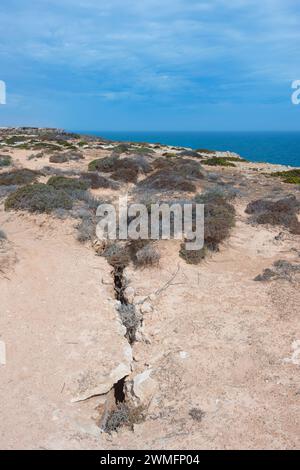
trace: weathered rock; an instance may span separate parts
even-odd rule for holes
[[[127,287],[124,292],[124,295],[128,303],[133,303],[135,294],[135,289],[132,287]]]
[[[141,305],[140,310],[142,314],[145,314],[150,313],[154,310],[153,309],[152,305],[148,302],[145,302]]]
[[[132,382],[132,391],[134,395],[138,400],[139,404],[148,405],[151,401],[154,395],[157,388],[157,382],[149,376],[151,376],[152,369],[148,369],[142,373],[135,376]]]

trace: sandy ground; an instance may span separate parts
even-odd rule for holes
[[[300,343],[299,314],[300,296],[299,283],[280,280],[267,283],[256,282],[252,279],[279,258],[299,263],[300,238],[286,233],[276,241],[280,228],[256,227],[249,225],[244,210],[250,194],[246,190],[236,202],[238,220],[231,236],[218,252],[198,266],[187,265],[178,255],[178,242],[160,242],[162,256],[159,267],[137,271],[130,267],[125,273],[136,294],[135,303],[151,294],[151,309],[145,313],[140,340],[130,349],[117,317],[110,266],[89,247],[77,243],[74,234],[74,221],[55,219],[51,216],[6,213],[0,205],[0,226],[7,234],[5,253],[7,269],[0,276],[0,340],[6,344],[6,364],[0,365],[0,449],[206,449],[294,449],[300,446],[300,368]],[[127,375],[131,378],[146,371],[150,372],[153,388],[145,422],[134,426],[134,431],[124,428],[111,435],[101,433],[98,425],[106,395],[115,381]],[[268,180],[258,181],[252,164],[245,164],[243,173],[251,185],[252,200],[268,189]],[[26,161],[26,167],[39,168],[49,163],[41,160]],[[193,420],[189,413],[194,407],[203,412],[201,421]],[[16,164],[22,166],[27,152],[17,151],[15,155]],[[157,295],[156,291],[165,285],[176,274],[170,286]],[[220,170],[230,178],[234,178],[235,170]],[[72,168],[82,168],[82,163],[72,163]],[[86,159],[94,158],[91,150]]]

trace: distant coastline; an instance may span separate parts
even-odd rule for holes
[[[280,164],[298,167],[300,166],[300,132],[217,132],[189,132],[135,131],[91,131],[71,130],[78,133],[105,137],[112,140],[144,142],[155,143],[159,142],[163,144],[195,148],[205,148],[222,151],[227,151],[235,152],[248,160],[255,162],[266,162],[276,164]]]

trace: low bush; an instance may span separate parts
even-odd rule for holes
[[[0,155],[0,168],[3,167],[10,166],[12,163],[12,158],[8,155]]]
[[[151,244],[150,243],[145,246],[136,252],[135,259],[135,263],[137,267],[150,267],[157,266],[159,262],[160,258],[160,254],[158,250]]]
[[[110,179],[100,175],[96,172],[87,172],[89,173],[85,173],[81,174],[80,179],[81,181],[85,181],[91,189],[97,189],[101,188],[118,189],[119,185],[114,181]]]
[[[193,150],[184,150],[179,153],[179,156],[184,157],[192,157],[199,158],[200,156],[198,152]]]
[[[214,166],[235,167],[235,164],[229,160],[228,159],[227,157],[214,157],[208,159],[203,162],[205,165]]]
[[[130,251],[127,245],[122,243],[112,243],[106,247],[102,254],[107,260],[109,264],[115,268],[123,268],[129,265],[131,258]]]
[[[113,432],[118,431],[119,428],[123,426],[128,426],[133,431],[134,424],[138,424],[144,421],[144,409],[140,406],[135,408],[131,407],[124,403],[119,403],[116,408],[117,409],[112,410],[110,414],[107,419],[104,431],[110,434]]]
[[[273,263],[273,269],[267,268],[262,273],[254,278],[254,281],[259,281],[264,282],[272,280],[282,279],[292,281],[294,276],[295,275],[300,273],[300,264],[293,264],[285,260],[279,260]]]
[[[190,417],[195,421],[200,422],[201,422],[205,415],[205,412],[198,408],[192,408],[189,412]]]
[[[17,169],[19,170],[14,170],[10,172],[0,173],[0,185],[6,185],[4,186],[15,185],[23,185],[28,184],[34,182],[36,182],[39,176],[41,176],[41,173],[39,172],[28,169]]]
[[[294,195],[291,195],[278,200],[265,199],[261,199],[250,202],[246,208],[245,212],[251,215],[251,221],[260,224],[280,225],[286,227],[292,234],[300,234],[300,223],[298,220],[297,214],[300,209],[300,203]]]
[[[81,221],[77,226],[77,240],[83,243],[88,241],[92,241],[95,237],[96,233],[96,225],[95,220],[91,217],[83,217]]]
[[[53,176],[48,180],[47,184],[55,188],[56,189],[61,189],[66,191],[87,190],[89,186],[87,181],[82,180],[74,178],[70,178],[62,176]]]
[[[162,157],[173,158],[175,157],[175,159],[178,155],[177,153],[173,152],[164,152],[162,155],[164,156]]]
[[[64,153],[56,153],[58,154],[51,155],[49,158],[49,162],[54,163],[66,163],[68,160],[68,158],[66,154]]]
[[[118,155],[113,154],[113,155],[106,157],[105,157],[91,161],[88,166],[88,171],[113,172],[112,171],[117,168],[117,163],[119,159]]]
[[[118,168],[111,174],[111,178],[114,180],[127,183],[136,183],[137,181],[139,171],[138,168]]]
[[[186,250],[185,244],[181,244],[180,255],[188,264],[198,264],[204,259],[208,251],[217,251],[220,245],[225,239],[229,237],[231,230],[235,223],[235,210],[233,205],[229,203],[226,194],[221,193],[219,190],[213,190],[197,196],[196,195],[195,202],[204,204],[204,245],[202,249],[196,250]]]
[[[22,187],[8,197],[5,202],[5,210],[19,210],[33,212],[50,212],[55,209],[60,208],[68,210],[72,208],[73,202],[69,195],[63,190],[57,190],[51,186],[39,183],[36,183]]]
[[[206,248],[203,247],[202,249],[198,250],[187,250],[186,248],[186,244],[182,243],[180,247],[179,256],[183,259],[189,264],[193,264],[196,265],[200,263],[206,256],[207,252]]]
[[[283,182],[293,184],[300,184],[300,169],[295,169],[286,171],[279,172],[275,172],[270,174],[270,176],[273,176],[281,178]]]
[[[195,184],[187,179],[176,171],[172,171],[165,169],[158,170],[149,176],[139,183],[139,187],[142,188],[154,189],[158,190],[165,191],[173,190],[178,191],[195,192],[196,190]]]
[[[120,304],[117,308],[122,323],[126,329],[126,337],[130,344],[133,344],[136,340],[136,333],[138,329],[141,325],[141,316],[136,310],[134,305],[130,304]]]
[[[205,154],[209,155],[217,153],[213,150],[205,149],[198,148],[200,149],[195,149],[195,152],[202,154]]]

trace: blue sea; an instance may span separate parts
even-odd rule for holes
[[[300,166],[300,132],[147,132],[116,132],[112,131],[86,132],[83,131],[79,133],[99,136],[113,140],[158,143],[170,145],[197,148],[205,148],[215,150],[236,152],[244,158],[254,162],[267,162],[295,166]]]

